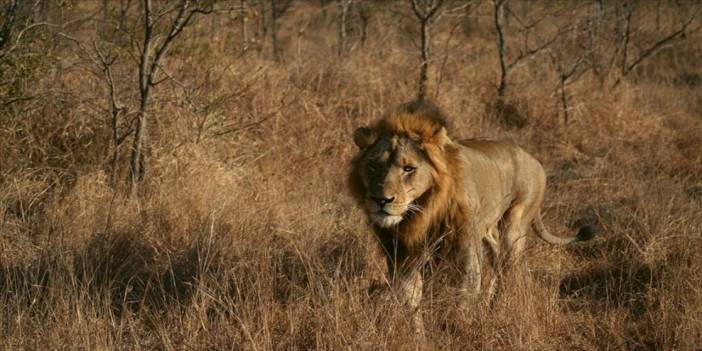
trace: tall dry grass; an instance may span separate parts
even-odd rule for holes
[[[392,106],[414,96],[419,55],[407,35],[416,31],[405,3],[377,4],[364,47],[358,43],[358,31],[349,33],[352,49],[345,59],[336,58],[335,6],[296,2],[280,21],[281,63],[270,60],[270,46],[241,54],[237,18],[225,11],[198,18],[175,44],[163,64],[176,79],[156,87],[150,117],[148,174],[137,196],[128,197],[109,183],[111,147],[104,86],[96,68],[73,43],[54,36],[59,29],[85,41],[100,37],[101,26],[91,21],[50,28],[29,43],[6,72],[17,78],[1,97],[26,96],[23,100],[4,105],[0,130],[0,344],[7,349],[411,349],[416,347],[406,309],[391,296],[383,298],[368,291],[384,281],[383,261],[363,217],[344,190],[348,162],[356,151],[350,137],[354,128],[374,120]],[[538,55],[510,74],[509,104],[528,124],[515,130],[496,121],[494,102],[498,66],[488,4],[477,7],[470,29],[450,31],[460,18],[447,14],[434,28],[434,49],[429,93],[452,119],[455,135],[514,139],[539,158],[550,175],[544,218],[552,232],[565,234],[586,221],[601,229],[595,240],[573,247],[555,247],[530,239],[522,266],[507,279],[510,286],[492,307],[478,306],[471,316],[452,310],[450,292],[439,282],[432,284],[423,305],[429,349],[563,349],[698,349],[702,347],[702,262],[700,229],[702,225],[701,94],[692,77],[702,75],[700,37],[696,30],[651,58],[615,90],[601,89],[600,80],[590,72],[570,85],[571,122],[565,126],[559,114],[554,72],[547,58]],[[127,104],[135,100],[134,65],[126,55],[115,68]],[[675,27],[679,10],[665,5],[658,30],[647,24],[639,34],[644,42]],[[49,20],[64,23],[95,11],[90,3],[77,2],[73,7],[52,9]],[[126,176],[126,151],[119,172],[120,183]]]

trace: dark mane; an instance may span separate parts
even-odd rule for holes
[[[442,110],[433,103],[426,100],[413,100],[402,104],[395,109],[391,114],[398,114],[419,115],[431,120],[433,122],[445,127],[445,128],[450,129],[448,120]]]

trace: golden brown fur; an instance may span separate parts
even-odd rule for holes
[[[405,290],[409,305],[416,306],[421,298],[421,276],[417,273],[421,255],[429,246],[433,252],[438,248],[451,253],[462,265],[465,278],[463,286],[464,291],[477,293],[480,289],[482,248],[488,247],[494,256],[518,257],[524,243],[522,239],[531,225],[545,241],[560,244],[589,239],[591,233],[587,229],[570,238],[558,238],[548,233],[541,222],[540,211],[545,189],[545,174],[539,162],[519,147],[509,142],[474,140],[454,142],[448,134],[445,119],[439,110],[431,104],[415,101],[401,106],[391,112],[371,127],[357,129],[353,137],[360,150],[354,161],[350,177],[351,192],[370,217],[376,235],[387,256],[389,273]],[[504,225],[503,233],[499,233],[498,224]]]

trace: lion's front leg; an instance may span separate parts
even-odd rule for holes
[[[462,289],[471,296],[476,296],[480,293],[481,287],[481,271],[480,248],[476,245],[472,245],[465,254],[463,262],[465,271]]]
[[[378,234],[382,247],[385,252],[388,271],[388,277],[391,282],[393,287],[397,289],[401,303],[410,308],[413,315],[413,325],[415,333],[421,341],[424,339],[424,327],[421,312],[419,308],[421,303],[423,291],[423,280],[421,272],[421,268],[417,266],[416,260],[413,260],[410,251],[395,237],[382,232]]]
[[[423,281],[420,270],[414,269],[399,280],[399,284],[404,302],[412,311],[413,317],[413,325],[415,333],[420,339],[424,339],[424,327],[422,315],[419,307],[422,299]]]
[[[482,248],[477,240],[470,239],[461,243],[460,252],[460,260],[459,262],[462,266],[462,275],[461,290],[463,294],[462,307],[467,312],[471,310],[476,306],[478,297],[481,290],[482,273],[481,256]]]

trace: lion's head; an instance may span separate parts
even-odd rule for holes
[[[382,227],[390,227],[396,225],[402,221],[403,217],[419,209],[415,202],[433,186],[432,166],[416,141],[396,135],[387,134],[379,137],[376,142],[369,146],[358,166],[359,175],[366,191],[364,203],[370,217],[373,221]],[[368,129],[360,129],[357,134],[366,133]]]
[[[372,222],[383,228],[406,227],[409,222],[424,222],[425,226],[431,221],[434,213],[439,211],[445,207],[445,197],[453,183],[450,169],[456,148],[447,133],[445,120],[439,110],[431,104],[415,101],[401,106],[370,127],[360,127],[354,133],[354,140],[359,149],[359,153],[355,159],[351,177],[352,190],[358,202],[362,205]]]

